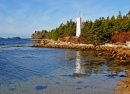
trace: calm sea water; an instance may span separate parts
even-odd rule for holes
[[[115,90],[115,88],[118,82],[123,80],[124,78],[120,77],[120,75],[124,74],[123,70],[122,69],[118,67],[119,70],[116,69],[116,65],[112,61],[99,58],[97,56],[95,51],[81,51],[65,49],[57,49],[39,48],[35,48],[29,47],[35,43],[34,41],[23,39],[1,39],[0,42],[0,94],[114,94]]]

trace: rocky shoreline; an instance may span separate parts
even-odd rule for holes
[[[130,44],[128,43],[122,45],[110,44],[100,45],[96,46],[92,44],[75,43],[70,42],[56,41],[46,39],[42,39],[39,43],[38,45],[33,45],[33,47],[51,48],[59,48],[70,49],[85,50],[93,50],[100,51],[102,52],[98,53],[98,57],[105,58],[112,60],[115,60],[113,61],[117,64],[122,64],[128,66],[126,65],[130,64]],[[123,81],[118,83],[118,85],[116,89],[117,90],[115,94],[130,94],[130,76],[128,72],[127,74],[127,79],[126,79]],[[108,57],[108,54],[104,54],[107,53],[104,51],[109,51],[110,53]]]
[[[115,94],[130,94],[130,76],[128,76],[126,77],[128,78],[123,81],[118,83],[117,88],[116,86],[116,90],[117,90]]]
[[[78,43],[64,42],[60,41],[56,41],[45,39],[44,39],[40,41],[38,45],[33,45],[33,47],[37,47],[52,48],[61,48],[70,49],[85,50],[92,50],[103,51],[107,51],[111,52],[111,55],[109,56],[110,58],[111,59],[115,61],[115,63],[122,64],[128,64],[130,61],[130,47],[126,45],[122,45],[110,44],[100,45],[96,46],[92,44],[86,44]],[[97,56],[103,57],[105,58],[103,53],[99,53],[99,55]]]

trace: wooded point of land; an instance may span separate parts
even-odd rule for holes
[[[123,42],[130,41],[130,38],[125,38],[130,36],[130,10],[126,15],[122,15],[120,11],[119,10],[119,14],[116,16],[109,17],[109,15],[107,18],[101,17],[98,19],[97,19],[94,21],[89,20],[82,22],[82,32],[80,37],[84,38],[86,43],[99,44],[111,42]],[[71,20],[69,22],[68,20],[66,24],[61,23],[59,27],[56,28],[51,30],[51,31],[44,30],[40,31],[36,31],[32,34],[32,38],[35,39],[41,39],[45,38],[49,39],[58,40],[60,38],[68,36],[75,36],[76,34],[76,22],[75,22]],[[126,33],[121,33],[121,32],[125,32]],[[123,36],[118,36],[118,35],[122,35]],[[122,39],[123,37],[123,41]],[[127,35],[129,36],[126,36]]]

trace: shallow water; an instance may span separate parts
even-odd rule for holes
[[[120,77],[120,75],[125,75],[124,70],[122,70],[118,66],[118,70],[116,67],[117,65],[112,62],[114,61],[102,59],[97,57],[98,52],[92,51],[80,51],[65,49],[58,49],[38,48],[34,48],[28,47],[34,43],[29,40],[16,40],[12,43],[8,41],[10,40],[6,40],[6,43],[1,41],[0,42],[1,44],[5,44],[0,46],[0,94],[114,94],[115,90],[115,88],[118,82],[123,80],[124,78]],[[22,41],[20,42],[17,41]]]

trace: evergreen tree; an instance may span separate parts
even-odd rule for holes
[[[119,10],[119,13],[116,18],[114,15],[111,17],[108,16],[106,19],[103,17],[101,17],[92,22],[90,19],[90,21],[86,21],[82,23],[83,27],[82,28],[82,32],[80,37],[83,37],[86,41],[86,43],[92,43],[96,45],[101,43],[105,43],[110,42],[112,37],[117,34],[121,32],[130,32],[130,10],[126,15],[122,16],[121,12]],[[42,31],[36,31],[32,34],[32,38],[45,38],[57,40],[59,38],[66,36],[75,36],[76,34],[76,24],[72,19],[69,21],[68,21],[64,24],[60,24],[60,26],[55,29],[53,29],[47,33],[46,29],[44,33],[44,30]]]

